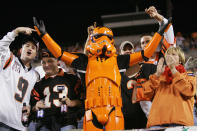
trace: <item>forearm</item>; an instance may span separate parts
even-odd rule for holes
[[[14,42],[14,40],[17,35],[13,30],[12,32],[8,32],[7,35],[4,36],[3,39],[0,40],[0,54],[1,52],[6,50],[6,52],[8,48],[9,50],[9,47],[12,42],[13,40]]]
[[[172,45],[175,44],[175,40],[173,27],[171,24],[170,26],[164,33],[164,37],[168,43]],[[163,20],[163,21],[165,25],[168,21],[165,17]],[[160,24],[161,24],[161,23],[160,22]]]
[[[162,36],[158,33],[156,32],[151,41],[148,43],[143,51],[130,54],[130,62],[129,66],[131,66],[138,63],[139,62],[145,60],[145,61],[147,60],[152,56],[161,40]]]
[[[11,55],[10,48],[9,47],[12,42],[12,40],[13,42],[16,36],[16,34],[12,31],[13,32],[8,32],[6,36],[2,37],[4,38],[0,40],[0,71],[2,70],[6,62],[9,61],[10,57],[11,59]]]
[[[67,52],[62,52],[62,50],[60,46],[50,37],[48,33],[46,34],[42,37],[42,39],[49,50],[55,57],[60,59],[66,63],[66,64],[71,65],[72,61],[77,58],[78,58],[78,56]]]
[[[79,100],[71,100],[70,108],[71,107],[81,106],[82,102]]]

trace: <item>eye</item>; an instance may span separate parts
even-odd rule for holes
[[[94,35],[94,38],[97,39],[101,37],[102,36],[104,36],[102,34],[101,34]]]
[[[111,40],[114,38],[110,35],[107,35],[107,37]]]

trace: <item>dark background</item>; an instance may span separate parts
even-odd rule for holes
[[[99,25],[103,25],[101,15],[115,14],[120,13],[128,13],[136,11],[136,5],[138,5],[138,10],[142,11],[152,5],[162,12],[160,13],[166,17],[167,17],[167,8],[166,0],[120,0],[96,0],[92,1],[76,0],[66,0],[62,1],[56,0],[52,1],[40,0],[28,0],[24,1],[7,1],[3,4],[1,4],[0,10],[1,14],[0,25],[0,36],[1,38],[8,32],[19,26],[24,26],[33,27],[33,23],[32,19],[33,15],[39,19],[43,19],[45,23],[47,31],[52,37],[53,39],[61,45],[70,45],[77,42],[82,43],[86,40],[87,34],[87,27],[91,25],[95,20]],[[194,0],[183,0],[171,0],[172,4],[172,9],[171,11],[173,19],[173,24],[175,33],[180,31],[186,34],[197,30],[197,23],[196,16],[197,12],[196,10],[197,6],[194,4]]]

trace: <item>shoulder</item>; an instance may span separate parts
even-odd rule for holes
[[[37,70],[36,71],[33,67],[31,70],[35,75],[35,76],[37,83],[40,79],[40,75]]]

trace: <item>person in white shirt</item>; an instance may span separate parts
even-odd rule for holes
[[[39,74],[31,67],[31,63],[35,58],[36,57],[38,48],[37,43],[30,35],[35,30],[27,27],[19,27],[8,33],[0,40],[0,81],[1,85],[0,90],[0,131],[19,131],[17,130],[23,131],[27,129],[22,125],[21,119],[23,102],[29,105],[29,103],[31,91],[34,86],[34,85],[39,78]],[[11,52],[9,47],[10,45],[20,33],[23,33],[25,38],[21,40],[21,44],[22,46],[19,51],[20,56],[16,56]]]

